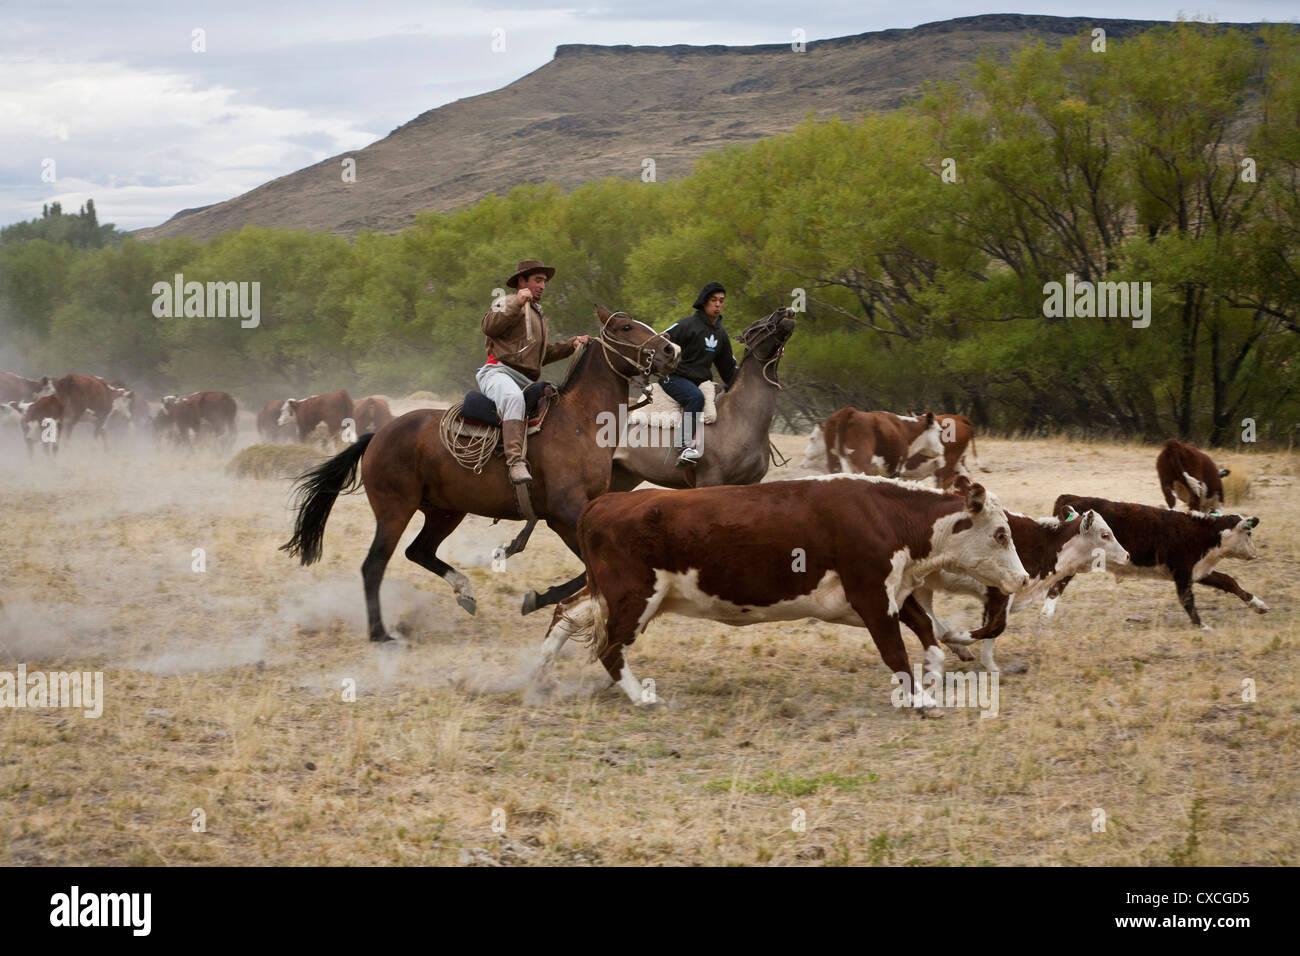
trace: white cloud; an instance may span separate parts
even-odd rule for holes
[[[234,88],[203,85],[193,77],[161,70],[145,71],[118,63],[71,63],[11,56],[0,58],[0,170],[7,220],[38,215],[42,203],[58,199],[67,208],[92,195],[103,219],[130,228],[156,223],[182,207],[220,201],[284,173],[346,150],[363,147],[382,135],[343,118],[296,108],[271,107],[245,101]],[[41,182],[41,161],[53,157],[59,178],[53,185]],[[184,205],[164,205],[172,202],[185,195]]]

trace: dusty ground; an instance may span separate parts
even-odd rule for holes
[[[480,607],[475,618],[457,608],[445,584],[399,555],[383,592],[388,620],[411,641],[403,651],[367,643],[359,568],[373,528],[364,494],[340,500],[328,529],[324,562],[304,570],[276,550],[288,535],[287,485],[226,476],[226,456],[210,450],[187,456],[89,449],[86,430],[55,468],[0,447],[0,670],[104,670],[106,703],[98,720],[70,710],[0,710],[0,864],[175,864],[597,863],[614,864],[1296,864],[1300,821],[1297,660],[1300,457],[1278,453],[1222,456],[1254,479],[1241,510],[1260,515],[1260,561],[1223,566],[1273,607],[1261,618],[1227,595],[1197,589],[1207,634],[1190,629],[1170,583],[1080,576],[1048,625],[1032,610],[1016,615],[999,643],[1000,715],[990,720],[964,709],[932,721],[891,707],[889,676],[864,630],[809,622],[737,629],[673,617],[657,621],[630,654],[638,676],[654,678],[665,708],[635,712],[577,645],[566,649],[549,699],[522,688],[548,619],[516,612],[523,590],[573,575],[580,566],[545,529],[504,574],[491,571],[491,551],[518,528],[469,518],[441,553],[472,577]],[[1153,447],[979,439],[983,481],[1014,509],[1043,514],[1061,490],[1158,503]],[[940,607],[970,621],[975,605],[954,599]],[[788,435],[777,444],[797,457],[804,439]],[[1258,700],[1242,702],[1242,679],[1255,680]],[[205,549],[206,570],[193,571],[193,548]],[[1105,811],[1106,832],[1093,832],[1094,808]],[[797,809],[806,815],[806,832],[791,829]]]

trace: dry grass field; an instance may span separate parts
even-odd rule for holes
[[[492,571],[490,553],[519,527],[469,518],[441,553],[473,579],[479,614],[460,611],[445,583],[400,556],[421,518],[407,532],[384,587],[387,620],[410,641],[403,649],[373,647],[365,638],[360,567],[373,527],[364,494],[341,499],[328,528],[324,561],[305,570],[276,550],[289,534],[287,482],[227,475],[225,453],[99,452],[84,425],[56,465],[27,459],[13,443],[0,450],[0,670],[103,670],[105,702],[99,719],[71,710],[0,710],[0,864],[560,864],[743,865],[1296,864],[1300,834],[1300,533],[1300,456],[1278,453],[1220,454],[1220,462],[1250,475],[1249,497],[1235,509],[1261,516],[1259,561],[1221,566],[1273,607],[1261,617],[1221,592],[1196,589],[1208,634],[1190,628],[1170,583],[1081,575],[1048,623],[1032,608],[1014,616],[999,644],[1000,712],[993,720],[956,708],[937,721],[891,707],[889,675],[864,630],[809,621],[737,628],[674,617],[658,620],[630,652],[636,675],[655,679],[663,707],[634,710],[579,645],[566,647],[549,690],[525,680],[549,618],[517,614],[523,591],[569,577],[581,567],[545,528],[503,574]],[[1042,515],[1061,491],[1159,503],[1152,446],[978,439],[983,481],[1011,508]],[[977,621],[974,602],[941,598],[945,614]],[[801,436],[776,441],[796,461],[772,477],[796,475]],[[1243,679],[1256,682],[1257,700],[1242,702]],[[1105,832],[1093,832],[1094,808],[1105,812]],[[204,549],[206,570],[193,571],[194,548]],[[805,811],[806,832],[792,829],[795,810]]]

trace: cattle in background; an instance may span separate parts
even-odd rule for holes
[[[1219,469],[1208,455],[1193,446],[1170,438],[1157,457],[1156,467],[1162,493],[1169,508],[1175,508],[1175,498],[1186,503],[1191,511],[1216,511],[1222,508],[1224,501],[1222,478],[1230,474],[1230,469]]]
[[[800,465],[804,469],[825,473],[827,470],[829,461],[825,439],[824,420],[819,420],[814,422]]]
[[[22,432],[30,458],[37,443],[43,444],[47,456],[56,456],[63,426],[64,410],[63,404],[57,395],[47,395],[29,402],[11,401],[2,406],[9,415],[14,417]]]
[[[943,448],[943,462],[934,475],[937,485],[945,489],[952,488],[958,475],[969,475],[964,460],[968,446],[974,463],[978,464],[973,432],[973,423],[964,415],[948,413],[936,413],[936,419],[940,426],[940,435]],[[916,455],[905,463],[902,476],[907,479],[917,479],[925,476],[920,472],[930,467],[930,460],[921,455]],[[909,415],[915,414],[909,410]]]
[[[0,371],[0,404],[7,404],[11,402],[27,402],[33,400],[42,386],[41,380],[30,379],[8,372]]]
[[[286,400],[282,398],[268,401],[257,415],[257,429],[263,441],[270,444],[294,442],[297,432],[296,423],[282,425],[278,424],[282,408]]]
[[[277,422],[280,426],[296,423],[299,441],[305,443],[317,426],[323,424],[328,439],[339,440],[343,419],[353,418],[353,403],[347,391],[341,390],[336,392],[316,395],[305,399],[286,399]]]
[[[356,434],[372,433],[377,431],[394,418],[386,399],[380,396],[370,396],[356,402],[352,414],[355,424]]]
[[[1028,586],[1014,596],[984,585],[972,577],[942,570],[918,587],[913,596],[929,618],[940,641],[947,643],[962,660],[974,659],[964,646],[981,640],[981,666],[988,671],[998,671],[993,654],[994,639],[1005,630],[1008,611],[1022,609],[1045,595],[1051,587],[1068,576],[1128,564],[1129,555],[1103,517],[1091,509],[1081,514],[1068,507],[1060,517],[1036,518],[1010,511],[1006,512],[1016,551],[1030,578]],[[932,596],[935,590],[950,593],[966,594],[980,598],[984,606],[982,625],[973,631],[958,630],[939,620],[933,610]],[[959,475],[955,482],[959,489],[969,484],[969,478]]]
[[[1191,584],[1198,583],[1233,594],[1261,614],[1269,610],[1264,601],[1243,590],[1230,575],[1213,570],[1217,562],[1228,556],[1252,561],[1259,556],[1251,532],[1260,523],[1257,517],[1187,513],[1140,504],[1064,494],[1058,497],[1053,510],[1059,517],[1066,507],[1095,510],[1104,517],[1119,541],[1130,553],[1129,565],[1107,568],[1118,577],[1125,574],[1142,574],[1173,580],[1180,600],[1193,624],[1210,631],[1197,614]],[[1051,617],[1057,601],[1072,578],[1068,576],[1049,589],[1042,613]]]
[[[899,477],[910,463],[912,478],[922,478],[934,473],[942,464],[943,447],[939,423],[931,412],[921,416],[901,416],[887,412],[862,412],[848,406],[831,415],[823,424],[827,472]]]
[[[166,396],[162,399],[162,407],[154,421],[156,436],[172,432],[181,444],[191,444],[193,436],[199,436],[205,429],[228,447],[234,442],[236,435],[237,404],[232,396],[222,391],[205,390],[184,397]]]
[[[1028,582],[1000,503],[980,485],[969,486],[964,496],[869,476],[831,476],[739,486],[606,493],[586,505],[579,520],[580,551],[586,565],[589,591],[572,599],[543,644],[542,667],[546,669],[565,640],[576,634],[591,635],[595,656],[634,703],[642,703],[642,689],[622,654],[656,615],[674,613],[736,625],[809,618],[867,627],[884,661],[894,674],[910,675],[909,659],[900,635],[900,611],[914,588],[941,567],[972,575],[984,584],[1015,592]],[[930,632],[926,645],[926,671],[942,680],[943,654]]]
[[[139,392],[133,389],[125,382],[119,379],[107,382],[110,387],[130,392],[131,396],[128,405],[130,416],[115,413],[110,416],[105,425],[105,431],[124,437],[129,433],[133,435],[150,423],[152,416],[149,403]]]
[[[64,423],[61,433],[61,440],[70,440],[71,433],[82,417],[88,414],[93,418],[95,429],[94,434],[107,444],[104,429],[110,416],[117,415],[128,421],[131,419],[135,394],[132,390],[111,386],[101,377],[76,374],[68,374],[56,380],[45,377],[40,380],[39,398],[56,394],[62,402],[64,411]]]

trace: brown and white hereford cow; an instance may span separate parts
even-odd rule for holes
[[[110,416],[120,416],[127,421],[131,420],[135,394],[132,390],[109,385],[105,380],[96,376],[69,374],[55,380],[45,377],[41,381],[38,396],[57,395],[63,404],[64,415],[61,439],[67,441],[76,425],[87,413],[93,418],[95,429],[94,434],[107,444],[104,429]]]
[[[887,412],[862,412],[846,406],[822,422],[822,441],[826,451],[825,470],[831,473],[864,474],[898,478],[910,464],[912,477],[923,478],[940,469],[944,451],[939,424],[932,412],[921,416],[902,416]]]
[[[940,427],[940,436],[943,449],[942,463],[933,474],[937,485],[945,489],[951,489],[959,475],[970,475],[965,466],[965,455],[968,447],[974,463],[978,464],[973,432],[973,423],[964,415],[948,413],[936,413],[935,417]],[[933,460],[921,453],[908,459],[904,466],[902,477],[911,480],[916,480],[926,476]]]
[[[1190,511],[1215,511],[1222,508],[1224,501],[1222,479],[1230,474],[1230,469],[1219,469],[1208,455],[1193,446],[1170,438],[1157,457],[1156,468],[1163,496],[1169,508],[1175,508],[1175,499],[1186,502]]]
[[[39,443],[43,445],[47,456],[57,455],[59,437],[62,431],[64,412],[63,404],[57,395],[48,395],[28,402],[12,401],[2,406],[17,422],[22,432],[30,458],[33,454],[34,446]]]
[[[199,436],[204,428],[227,445],[232,444],[236,436],[237,405],[233,397],[223,391],[205,390],[182,397],[171,395],[163,397],[161,409],[155,419],[155,436],[172,432],[182,444],[191,444],[192,436]]]
[[[317,426],[324,423],[328,439],[338,440],[344,419],[353,418],[354,405],[347,391],[341,390],[336,392],[316,395],[305,399],[286,399],[277,422],[280,426],[296,423],[299,441],[305,442]]]
[[[1219,560],[1230,557],[1253,561],[1259,555],[1251,534],[1260,521],[1257,517],[1187,513],[1140,504],[1064,494],[1055,501],[1054,511],[1059,517],[1065,508],[1094,510],[1104,517],[1118,539],[1130,553],[1130,563],[1107,568],[1116,575],[1144,575],[1174,580],[1180,600],[1193,624],[1210,631],[1198,616],[1191,585],[1198,583],[1233,594],[1261,614],[1269,610],[1265,602],[1242,589],[1231,576],[1213,569]],[[1045,616],[1051,617],[1057,601],[1072,578],[1068,576],[1049,589],[1043,610]]]
[[[257,416],[257,429],[263,441],[271,444],[294,441],[297,435],[296,422],[280,426],[279,421],[282,409],[286,399],[275,399],[266,403]]]
[[[360,400],[355,403],[352,417],[355,423],[355,430],[358,435],[376,432],[394,418],[386,399],[379,396],[370,396]]]
[[[27,402],[33,400],[42,386],[42,381],[30,379],[5,371],[0,371],[0,404],[6,405],[11,402]]]
[[[642,687],[626,664],[623,652],[656,616],[669,612],[736,625],[808,618],[867,627],[885,663],[911,689],[909,661],[899,630],[900,610],[918,583],[942,568],[970,574],[984,584],[1015,592],[1028,583],[1000,503],[977,484],[965,496],[870,476],[830,476],[741,486],[608,493],[587,504],[579,520],[579,540],[590,592],[574,598],[542,646],[543,671],[570,634],[591,633],[595,656],[634,703],[642,703]],[[925,654],[926,672],[942,678],[943,653],[930,634]]]
[[[988,671],[998,671],[993,654],[993,640],[1005,630],[1008,611],[1022,609],[1045,595],[1051,587],[1068,576],[1128,564],[1129,556],[1101,515],[1091,509],[1081,514],[1068,507],[1060,517],[1037,518],[1010,511],[1006,514],[1017,553],[1029,576],[1028,586],[1012,597],[971,577],[943,569],[916,588],[913,597],[928,616],[940,641],[947,643],[962,660],[974,659],[964,646],[981,640],[981,666]],[[960,630],[940,621],[933,611],[933,595],[935,591],[966,594],[980,598],[984,606],[983,623],[973,631]],[[961,488],[969,483],[969,479],[959,475],[956,485]]]

